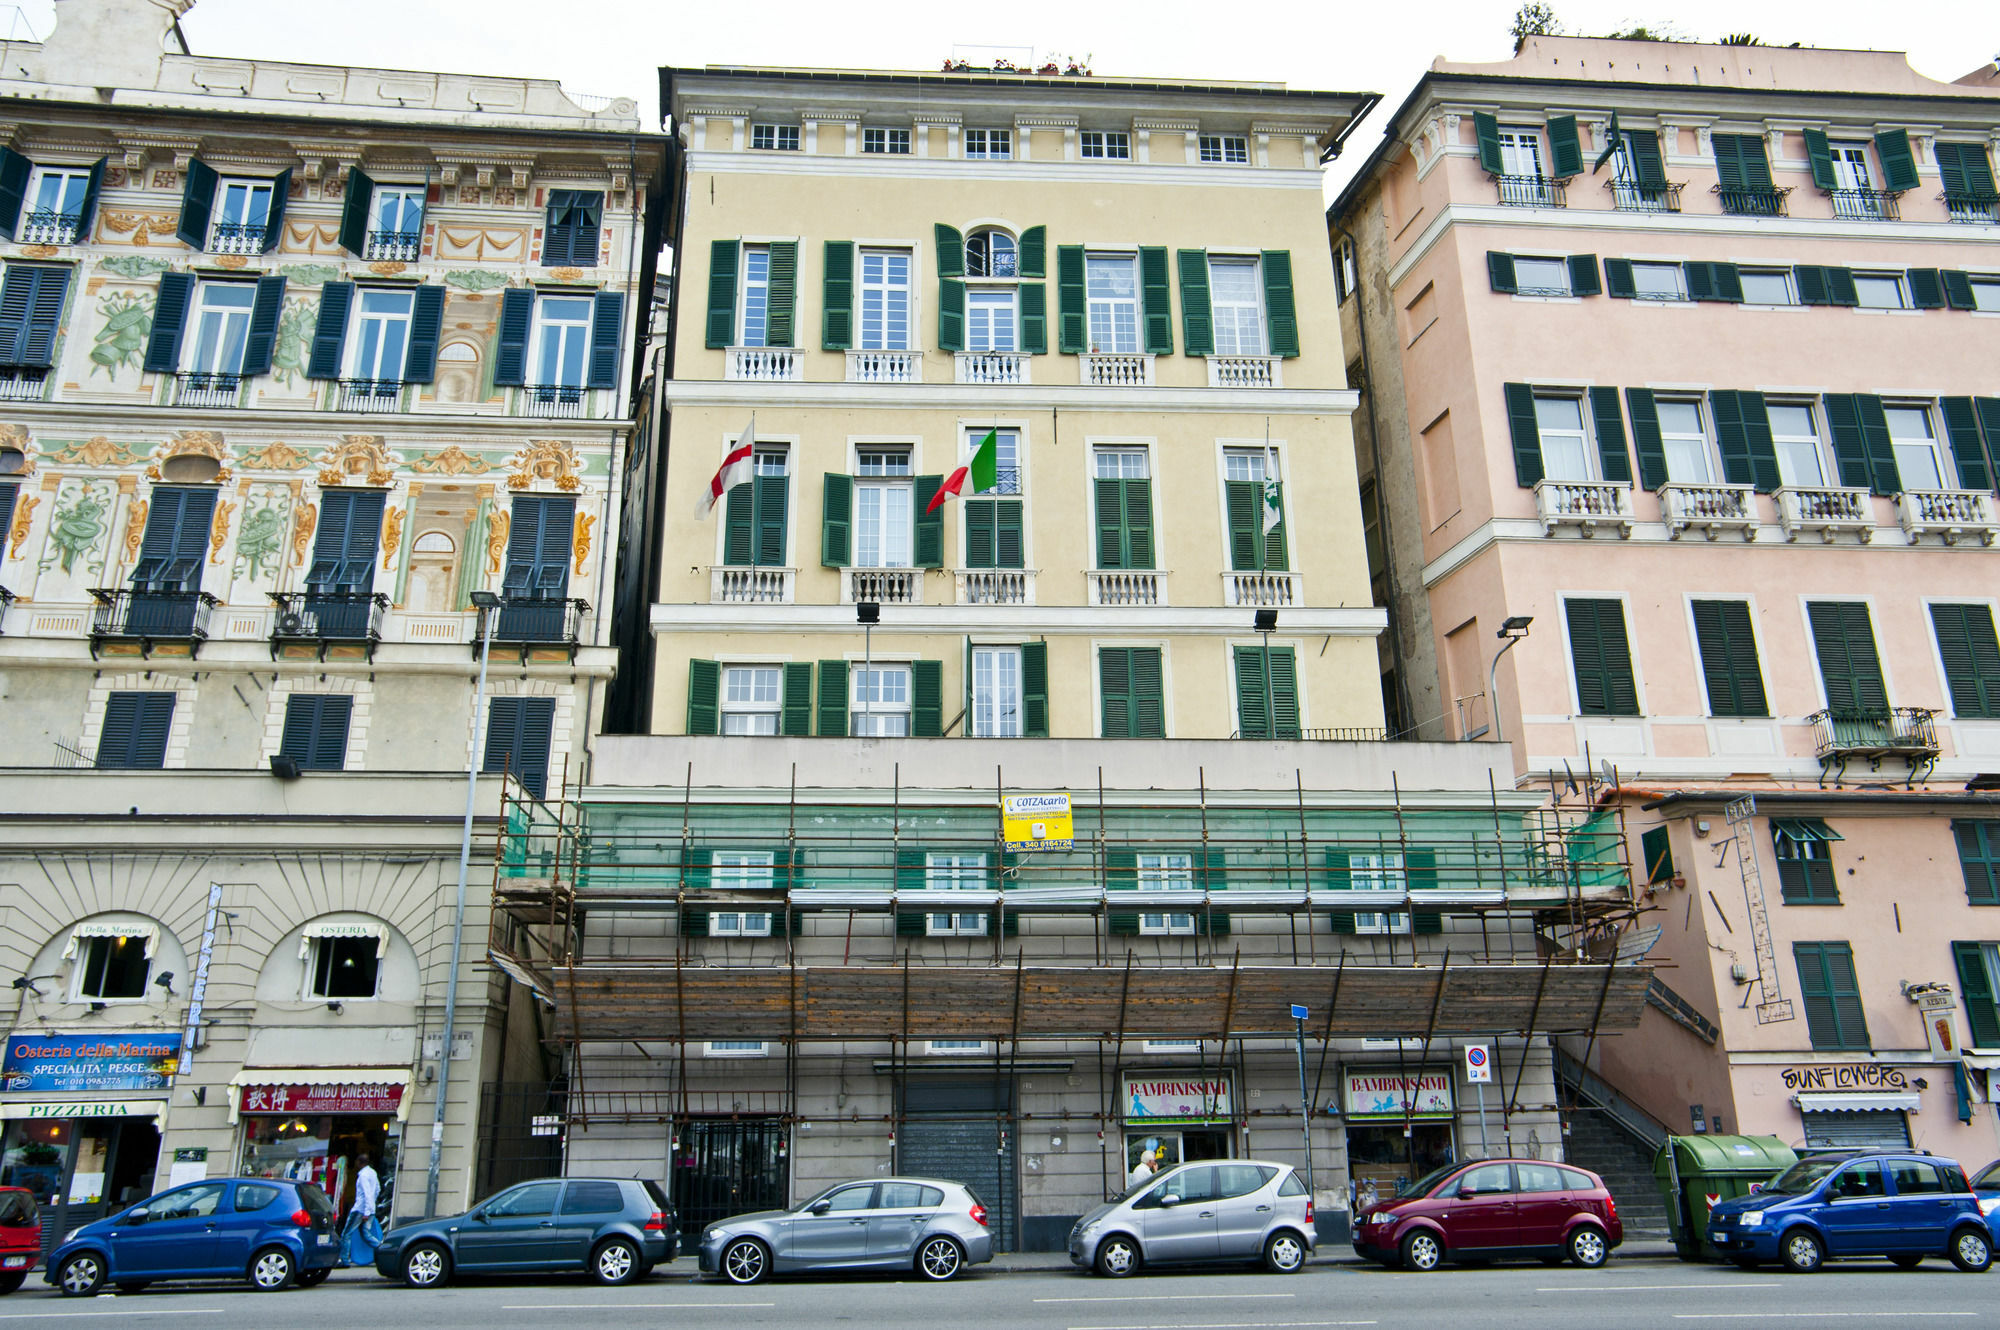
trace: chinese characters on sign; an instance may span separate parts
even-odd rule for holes
[[[350,1084],[296,1085],[289,1086],[261,1085],[243,1086],[240,1090],[240,1111],[247,1113],[356,1115],[389,1116],[399,1111],[406,1086],[400,1083],[355,1083]]]

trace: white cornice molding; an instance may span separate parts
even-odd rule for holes
[[[1358,404],[1358,393],[1349,389],[1110,388],[1076,385],[989,386],[948,384],[856,384],[841,382],[782,383],[714,380],[676,380],[665,385],[665,397],[671,407],[743,407],[747,406],[897,409],[916,411],[1007,411],[1059,409],[1107,413],[1188,413],[1350,416]]]
[[[1014,118],[1016,127],[1029,128],[1072,129],[1078,126],[1078,117],[1074,114],[1038,113],[1017,113]]]
[[[847,111],[803,109],[798,113],[802,122],[822,123],[826,124],[859,125],[861,117],[859,112]]]
[[[1084,605],[995,606],[991,605],[899,605],[875,627],[876,635],[960,635],[977,632],[1098,636],[1143,635],[1242,637],[1248,633],[1246,611],[1240,607],[1115,607]],[[857,630],[851,604],[811,605],[701,604],[653,604],[650,619],[653,633],[790,634],[813,632],[851,635]],[[1376,637],[1387,628],[1387,611],[1376,607],[1287,607],[1281,614],[1280,637]]]
[[[912,117],[912,125],[930,127],[957,127],[963,124],[962,113],[942,111],[923,111],[915,113]]]
[[[1006,184],[1095,182],[1147,186],[1209,186],[1237,190],[1249,188],[1311,190],[1317,197],[1324,188],[1320,168],[1231,167],[1163,165],[1138,162],[1093,163],[1039,159],[959,160],[911,157],[899,160],[887,155],[853,156],[743,153],[690,150],[685,158],[691,173],[809,176],[853,176],[858,178],[904,180],[928,178],[993,181]]]
[[[1197,133],[1200,127],[1198,120],[1170,119],[1150,117],[1135,117],[1133,124],[1135,130],[1152,132],[1173,133]]]

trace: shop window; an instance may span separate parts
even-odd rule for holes
[[[147,939],[141,935],[121,935],[80,938],[75,1001],[139,1001],[145,997],[150,968]]]
[[[375,936],[326,936],[312,941],[312,975],[307,994],[307,999],[365,999],[377,996],[380,970],[379,941]]]

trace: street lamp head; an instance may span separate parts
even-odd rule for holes
[[[1516,638],[1526,636],[1534,616],[1520,615],[1513,615],[1505,618],[1500,629],[1495,636],[1499,638]]]
[[[1255,611],[1253,623],[1255,631],[1262,632],[1269,632],[1276,631],[1278,615],[1276,608],[1260,608]]]
[[[871,601],[856,602],[855,609],[858,623],[864,625],[873,625],[880,622],[880,603]]]
[[[497,609],[501,604],[501,597],[495,592],[484,590],[474,590],[469,593],[469,599],[476,608],[483,610]]]

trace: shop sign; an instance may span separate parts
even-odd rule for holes
[[[33,1119],[103,1118],[133,1116],[157,1116],[165,1101],[142,1101],[120,1100],[105,1101],[85,1100],[45,1100],[6,1105],[6,1116]]]
[[[406,1087],[403,1083],[329,1083],[317,1085],[248,1085],[240,1088],[239,1109],[243,1113],[390,1116],[398,1113]]]
[[[1787,1090],[1800,1091],[1871,1090],[1892,1091],[1908,1091],[1911,1087],[1902,1070],[1877,1064],[1856,1063],[1784,1068],[1781,1079]]]
[[[1201,1122],[1230,1119],[1234,1114],[1229,1078],[1182,1078],[1168,1077],[1152,1078],[1128,1075],[1124,1079],[1123,1102],[1127,1121],[1166,1122]]]
[[[1002,797],[1003,848],[1011,852],[1072,850],[1074,836],[1071,797],[1066,791],[1045,793],[1006,795]]]
[[[183,1035],[179,1032],[157,1034],[12,1036],[6,1039],[4,1066],[0,1066],[0,1088],[10,1092],[77,1093],[166,1089],[178,1070]]]
[[[1349,1071],[1346,1077],[1346,1115],[1352,1119],[1450,1116],[1453,1111],[1452,1074],[1444,1071],[1410,1074]]]

